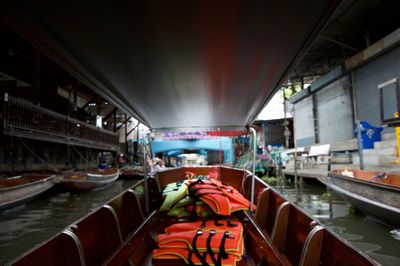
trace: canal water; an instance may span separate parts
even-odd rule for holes
[[[119,180],[110,186],[102,190],[85,193],[77,193],[63,192],[55,189],[34,201],[7,211],[0,212],[0,265],[5,264],[34,246],[53,235],[92,210],[105,203],[134,184],[136,180]],[[332,192],[327,193],[327,189],[323,185],[302,183],[295,186],[292,182],[273,186],[289,200],[295,203],[307,213],[347,240],[352,244],[365,252],[383,265],[400,265],[400,230],[396,231],[391,228],[381,224],[354,212],[352,208],[337,195]]]
[[[309,185],[303,181],[297,185],[292,182],[288,182],[273,186],[276,190],[282,194],[290,201],[296,204],[309,215],[323,224],[332,231],[351,243],[353,245],[367,253],[371,257],[383,265],[400,265],[400,230],[384,225],[364,216],[356,211],[337,194],[332,191],[328,191],[326,187],[316,181]]]
[[[74,193],[62,191],[56,187],[39,198],[33,201],[17,207],[0,212],[0,265],[4,265],[33,247],[37,244],[45,240],[96,208],[107,202],[123,191],[134,185],[138,180],[118,180],[111,185],[100,190],[81,193]]]

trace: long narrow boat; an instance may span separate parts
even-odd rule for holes
[[[0,210],[20,204],[28,201],[33,199],[48,190],[55,185],[55,175],[49,174],[26,174],[19,176],[13,177],[0,179]]]
[[[367,215],[393,226],[400,227],[400,174],[376,172],[377,171],[357,170],[334,170],[328,174],[331,183],[328,184],[330,188],[337,192],[347,201],[356,208]]]
[[[229,227],[229,222],[223,222],[228,218],[236,225],[242,223],[243,229],[244,251],[237,256],[235,262],[227,263],[209,263],[199,262],[193,254],[191,258],[194,265],[364,265],[380,265],[373,260],[328,229],[321,225],[284,198],[256,176],[253,180],[251,173],[245,170],[223,167],[214,168],[206,167],[184,167],[159,172],[143,180],[105,205],[94,211],[45,242],[37,246],[11,263],[16,265],[185,265],[188,258],[181,254],[197,253],[195,249],[200,249],[199,242],[185,253],[180,249],[171,249],[179,255],[160,259],[158,246],[166,231],[187,226],[187,222],[197,222],[205,233],[208,226],[224,224]],[[161,211],[160,207],[163,203],[161,192],[168,184],[184,180],[188,171],[197,176],[205,176],[213,172],[217,178],[224,186],[234,188],[248,199],[252,193],[252,184],[254,179],[254,193],[256,197],[257,209],[255,213],[242,210],[236,212],[229,217],[211,216],[208,222],[202,218],[182,218],[172,217]],[[220,247],[213,252],[218,253],[224,245],[221,241]],[[234,236],[228,234],[228,238],[233,241]],[[197,230],[196,238],[201,237]],[[196,244],[194,240],[186,243]],[[225,261],[230,259],[227,254]]]
[[[60,184],[66,188],[71,190],[80,191],[87,191],[104,187],[112,183],[118,179],[119,174],[119,170],[113,167],[105,170],[98,169],[87,172],[69,172],[64,174],[64,178],[61,180]]]
[[[119,169],[120,173],[119,174],[119,178],[122,179],[139,179],[144,177],[144,170],[142,166],[137,166],[135,167],[124,167]]]

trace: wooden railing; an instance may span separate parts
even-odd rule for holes
[[[16,98],[9,96],[4,101],[3,133],[5,134],[54,142],[64,143],[74,145],[84,146],[109,150],[117,150],[119,145],[117,134],[94,126],[62,114],[47,109],[20,98]]]

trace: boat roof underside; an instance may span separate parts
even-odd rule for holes
[[[285,1],[177,1],[66,1],[28,1],[7,1],[3,4],[2,17],[5,23],[35,45],[44,53],[77,77],[91,88],[153,129],[180,128],[242,128],[252,122],[280,86],[327,21],[340,1],[319,0]]]

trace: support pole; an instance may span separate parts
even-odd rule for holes
[[[360,169],[363,170],[364,168],[363,148],[362,144],[361,133],[361,128],[360,121],[358,116],[357,97],[354,78],[354,74],[355,73],[351,72],[351,82],[352,90],[353,106],[354,120],[356,125],[355,125],[357,132],[357,137],[358,149],[360,164]]]
[[[116,120],[116,112],[114,112],[113,115],[113,132],[116,132],[117,131]]]
[[[145,206],[146,212],[148,215],[149,211],[149,202],[148,185],[148,177],[146,163],[146,159],[147,153],[146,155],[145,137],[143,140],[143,158],[144,162],[143,163],[144,172],[145,184],[144,182],[145,188]]]
[[[294,147],[295,151],[294,152],[294,181],[297,185],[298,181],[298,177],[297,164],[297,148],[296,141],[295,139]]]
[[[139,128],[140,122],[138,122],[137,127],[137,133],[136,137],[137,139],[136,144],[137,146],[136,145],[135,155],[138,155],[139,151],[138,152],[139,148]]]
[[[221,139],[220,128],[218,128],[219,142],[219,167],[223,166],[222,165],[222,146]]]
[[[253,213],[254,198],[255,182],[255,177],[256,159],[256,131],[254,128],[250,128],[251,133],[252,131],[253,141],[253,158],[252,156],[253,164],[252,174],[251,187],[251,191],[250,202],[251,200],[250,209],[250,213]]]
[[[297,144],[296,137],[295,133],[296,133],[294,125],[295,117],[295,111],[296,109],[294,107],[293,114],[293,130],[294,148],[294,181],[296,185],[298,181],[297,163]],[[297,184],[295,187],[297,188]]]
[[[128,128],[127,130],[128,125],[128,121],[127,114],[125,114],[125,154],[128,154],[128,149],[129,151],[128,144]]]
[[[360,169],[363,170],[364,168],[363,148],[361,136],[361,127],[360,120],[356,120],[357,126],[357,132],[358,148],[360,164]]]

